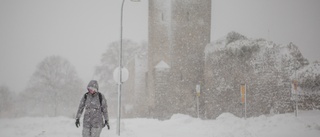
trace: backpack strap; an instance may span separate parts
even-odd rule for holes
[[[84,102],[86,102],[88,92],[84,94]]]
[[[100,105],[102,108],[102,102],[103,98],[102,100],[102,95],[99,91],[98,93],[99,97]]]

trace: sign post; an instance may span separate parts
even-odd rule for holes
[[[242,84],[240,85],[241,97],[241,102],[244,103],[245,118],[246,120],[246,84]]]
[[[199,102],[200,90],[200,86],[198,83],[196,86],[197,100],[197,116],[199,119],[199,110],[200,112],[199,107]]]
[[[298,81],[297,80],[293,80],[292,88],[293,86],[292,95],[295,102],[295,115],[297,118],[298,114],[298,89],[297,91],[298,85]]]

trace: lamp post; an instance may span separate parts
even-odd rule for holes
[[[122,78],[122,71],[123,67],[122,62],[123,58],[122,60],[122,52],[123,36],[122,38],[123,30],[123,12],[125,0],[122,1],[121,9],[120,26],[120,38],[119,55],[119,75],[118,92],[118,109],[117,126],[117,133],[119,137],[120,135],[120,126],[121,110],[121,97],[122,81],[123,83]],[[130,0],[133,2],[140,2],[140,0]]]

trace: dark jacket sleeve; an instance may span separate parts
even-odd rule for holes
[[[76,118],[77,119],[79,119],[81,116],[85,107],[85,100],[84,96],[83,96],[80,102],[77,113]]]
[[[108,113],[108,109],[107,111],[108,106],[107,105],[107,101],[104,95],[102,95],[103,101],[102,99],[102,104],[101,111],[102,109],[103,116],[105,120],[109,120]]]

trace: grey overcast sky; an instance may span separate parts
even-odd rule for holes
[[[58,55],[68,59],[75,68],[80,77],[85,83],[91,80],[95,66],[100,64],[101,55],[105,52],[109,43],[119,40],[120,36],[120,14],[121,0],[95,0],[95,1],[83,0],[0,0],[0,85],[6,85],[13,91],[19,92],[24,90],[30,77],[36,69],[36,65],[42,61],[45,57],[53,55]],[[320,40],[320,0],[212,0],[212,26],[211,41],[221,38],[231,31],[235,31],[251,38],[263,38],[274,41],[278,44],[288,44],[290,41],[297,45],[305,57],[311,61],[320,60]],[[148,0],[142,0],[138,3],[127,0],[124,9],[124,30],[123,37],[138,42],[147,41],[148,25]]]

